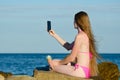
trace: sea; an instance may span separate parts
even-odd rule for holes
[[[52,59],[62,59],[67,55],[69,54],[67,53],[0,53],[0,71],[7,72],[9,72],[15,75],[23,75],[21,74],[27,75],[31,75],[29,76],[33,75],[34,68],[35,69],[41,67],[46,67],[48,64],[46,58],[47,54],[48,55],[52,56]],[[112,62],[118,65],[120,71],[120,52],[119,54],[111,53],[103,53],[99,55],[106,61],[111,62]]]

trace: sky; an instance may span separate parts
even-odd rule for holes
[[[120,0],[0,0],[0,53],[68,53],[71,51],[68,51],[61,46],[54,38],[50,36],[46,29],[47,29],[47,20],[50,20],[52,25],[52,29],[60,36],[65,40],[71,43],[74,39],[77,32],[78,31],[74,29],[73,21],[74,23],[74,16],[77,12],[82,11],[84,11],[88,13],[90,20],[92,28],[93,33],[96,40],[97,49],[99,53],[120,53],[120,25]]]

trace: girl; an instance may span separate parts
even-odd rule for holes
[[[48,62],[51,67],[53,70],[54,71],[65,74],[78,77],[89,78],[91,76],[96,76],[98,73],[97,63],[96,58],[100,57],[99,56],[96,50],[95,44],[95,40],[93,35],[91,29],[89,18],[87,13],[83,11],[82,11],[75,14],[74,21],[74,28],[77,29],[78,33],[75,38],[75,39],[71,44],[67,42],[57,35],[54,30],[50,30],[49,33],[52,36],[64,47],[68,50],[72,50],[70,54],[65,58],[62,60],[49,60]],[[68,64],[72,62],[73,62],[74,60],[75,64],[74,66],[70,65],[66,65],[64,64]]]

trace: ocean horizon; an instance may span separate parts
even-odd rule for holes
[[[53,59],[62,59],[69,53],[0,53],[0,66],[1,64],[0,69],[0,71],[6,72],[10,72],[15,75],[25,74],[26,75],[31,75],[29,76],[33,75],[34,68],[35,69],[39,67],[44,67],[48,65],[46,58],[47,55],[51,55]],[[118,65],[120,71],[120,53],[100,53],[100,55],[103,59],[103,60],[108,62],[112,62]]]

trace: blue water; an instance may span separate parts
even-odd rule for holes
[[[43,67],[47,65],[46,57],[47,55],[51,55],[53,59],[57,58],[62,59],[68,54],[58,53],[60,54],[55,53],[57,54],[46,54],[48,53],[44,54],[40,53],[34,54],[27,54],[29,53],[25,54],[24,53],[14,54],[10,54],[12,53],[6,54],[2,54],[1,52],[0,57],[0,71],[9,72],[13,73],[14,74],[20,74],[33,75],[33,70],[37,67]],[[118,65],[120,70],[120,54],[101,54],[101,56],[102,56],[104,60],[112,62]]]

